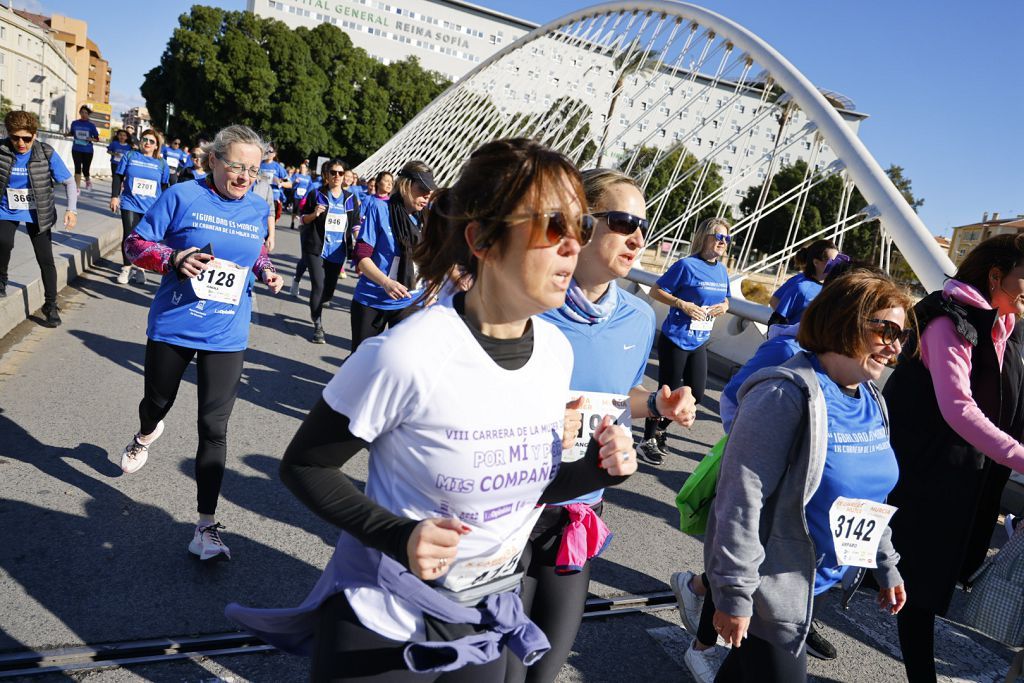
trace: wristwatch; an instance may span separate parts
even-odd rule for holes
[[[658,391],[655,391],[650,393],[647,399],[647,405],[648,411],[650,416],[656,418],[661,418],[662,416],[659,411],[656,405],[656,402]]]

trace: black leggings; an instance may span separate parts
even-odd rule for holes
[[[495,661],[482,665],[470,665],[455,671],[444,673],[415,673],[408,670],[402,654],[406,643],[392,640],[378,634],[362,625],[343,593],[339,593],[323,603],[319,610],[312,657],[311,680],[315,682],[350,683],[475,683],[501,681],[504,676],[506,660],[510,659],[506,651]]]
[[[695,402],[699,405],[705,394],[708,370],[707,342],[694,350],[684,350],[674,343],[663,333],[659,333],[657,344],[659,362],[658,375],[659,387],[667,384],[673,391],[681,386],[690,386]],[[670,420],[647,418],[645,422],[644,440],[650,439],[659,431],[664,431],[668,426]]]
[[[86,152],[72,150],[72,154],[75,176],[82,175],[86,180],[90,180],[90,169],[94,154],[92,151]]]
[[[335,263],[324,259],[319,256],[307,252],[304,259],[310,276],[311,286],[309,303],[311,319],[315,324],[321,320],[323,307],[333,298],[343,264]]]
[[[352,353],[356,350],[361,342],[367,338],[381,334],[386,328],[397,324],[407,309],[378,309],[362,305],[352,299],[350,306],[352,337]]]
[[[128,266],[132,265],[125,252],[124,247],[124,243],[141,220],[144,215],[125,209],[121,209],[122,229],[123,234],[121,251],[123,260],[123,265]]]
[[[540,682],[547,683],[555,680],[570,653],[581,623],[589,590],[591,563],[586,562],[581,572],[567,575],[557,575],[554,569],[561,540],[568,518],[564,508],[550,505],[543,513],[523,553],[520,565],[528,567],[522,583],[521,598],[525,609],[532,621],[546,634],[552,649],[532,666],[526,667],[517,657],[509,657],[505,683]],[[597,504],[594,511],[600,514],[602,504]]]
[[[750,633],[740,646],[732,648],[722,665],[715,679],[715,683],[807,683],[806,646],[796,658],[788,651]]]
[[[173,404],[184,373],[193,358],[197,355],[198,415],[198,432],[199,440],[195,466],[195,474],[198,490],[198,512],[203,515],[215,514],[225,467],[227,448],[227,425],[238,392],[245,351],[221,352],[198,350],[149,339],[146,346],[145,369],[145,394],[139,405],[140,433],[144,435],[152,433],[160,420],[166,416]]]
[[[908,683],[935,683],[937,679],[934,650],[935,613],[926,608],[905,605],[896,617],[899,637]]]
[[[40,231],[38,224],[32,223],[26,223],[26,227],[41,274],[44,288],[44,303],[51,304],[56,303],[57,291],[57,274],[52,249],[52,238],[51,229]],[[8,280],[8,271],[18,225],[15,221],[0,220],[0,282],[6,284]]]

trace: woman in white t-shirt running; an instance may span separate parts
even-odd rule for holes
[[[519,559],[544,502],[562,501],[624,480],[637,469],[630,433],[605,416],[581,461],[561,463],[563,426],[573,353],[564,335],[537,315],[562,303],[580,250],[592,230],[579,173],[565,156],[527,139],[488,142],[470,157],[453,188],[440,191],[434,200],[414,256],[419,273],[428,284],[424,299],[435,295],[456,267],[472,285],[446,302],[428,307],[381,335],[367,339],[340,368],[288,447],[281,465],[282,480],[311,509],[343,530],[334,556],[308,599],[295,610],[251,610],[229,605],[228,616],[285,651],[313,656],[312,680],[396,682],[403,681],[502,681],[508,649],[530,664],[549,649],[542,632],[526,617],[517,594]],[[369,473],[364,496],[341,471],[341,466],[362,448],[370,448]]]

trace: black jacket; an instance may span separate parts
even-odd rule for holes
[[[965,583],[984,559],[998,513],[1001,493],[1011,471],[989,459],[954,432],[941,415],[930,373],[915,352],[919,341],[915,338],[908,344],[884,390],[891,420],[891,441],[900,467],[900,479],[887,502],[898,507],[891,523],[894,546],[901,556],[899,570],[906,582],[909,604],[945,615],[958,581]],[[981,411],[1000,429],[1018,439],[1022,432],[1024,403],[1021,399],[1024,371],[1019,333],[1008,342],[1001,370],[990,334],[998,312],[965,306],[934,292],[914,306],[921,332],[937,317],[949,317],[965,342],[973,346],[970,378],[971,394]]]
[[[53,148],[37,139],[33,144],[27,167],[30,188],[34,191],[36,203],[36,218],[40,231],[48,230],[57,223],[57,213],[54,198],[54,181],[50,167],[50,159],[54,153]],[[0,144],[0,193],[6,192],[15,160],[15,153],[9,138],[5,138]]]
[[[300,240],[303,253],[319,257],[323,248],[325,237],[325,229],[327,213],[326,212],[309,224],[303,224],[300,229]],[[350,256],[352,248],[352,233],[354,228],[359,225],[359,200],[351,193],[342,189],[344,204],[347,208],[346,249],[346,257]],[[308,196],[303,206],[303,216],[315,213],[320,195],[326,197],[327,188],[321,186],[315,194]]]

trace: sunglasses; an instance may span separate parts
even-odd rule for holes
[[[604,218],[610,230],[618,234],[627,236],[632,235],[638,228],[641,233],[641,237],[645,239],[650,224],[648,220],[626,212],[618,211],[606,211],[590,214],[595,218]]]
[[[153,144],[153,145],[157,144],[157,140],[153,138],[149,137],[144,137],[140,139],[143,144]]]
[[[24,136],[14,135],[9,135],[10,139],[13,141],[19,141],[23,143],[27,144],[32,142],[35,136],[34,135]]]
[[[327,170],[327,175],[332,176],[344,176],[346,172],[346,171],[329,170],[328,172]]]
[[[838,265],[851,262],[851,257],[841,252],[827,262],[823,274],[828,275],[831,270]]]
[[[895,322],[888,320],[873,318],[869,318],[866,322],[882,327],[877,332],[882,343],[886,345],[892,345],[897,342],[902,346],[906,346],[913,328],[902,328]]]
[[[578,223],[570,224],[565,214],[560,211],[550,211],[528,214],[519,214],[508,216],[504,219],[506,225],[529,221],[533,221],[533,231],[530,241],[530,248],[545,248],[559,244],[562,240],[571,237],[579,242],[581,246],[585,246],[591,239],[594,229],[594,219],[592,215],[582,214]]]
[[[727,234],[719,233],[715,233],[711,235],[718,243],[723,242],[727,244],[731,244],[732,240],[731,236]]]

